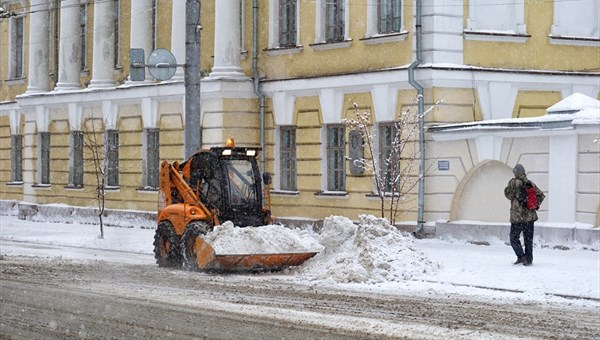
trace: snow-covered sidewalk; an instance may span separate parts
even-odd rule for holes
[[[587,298],[580,300],[573,298],[572,302],[600,304],[600,253],[596,251],[576,249],[565,250],[534,248],[534,266],[527,267],[511,264],[515,260],[511,247],[499,241],[490,245],[473,245],[464,240],[451,242],[434,239],[417,240],[410,238],[408,245],[402,245],[421,255],[413,258],[421,263],[406,261],[389,263],[404,266],[402,273],[411,272],[412,276],[404,280],[397,277],[389,280],[361,281],[339,281],[324,275],[333,267],[319,268],[326,263],[322,260],[307,261],[302,268],[271,275],[264,275],[265,279],[275,278],[286,280],[294,280],[307,284],[333,285],[354,290],[377,291],[393,294],[411,292],[422,294],[465,294],[500,300],[508,298],[522,300],[546,301],[566,296]],[[105,239],[98,239],[99,227],[95,225],[36,222],[18,220],[17,216],[0,216],[0,253],[6,255],[24,255],[60,257],[78,260],[98,260],[139,264],[154,265],[153,250],[154,230],[150,229],[108,227],[105,231]],[[346,247],[343,254],[335,257],[336,261],[352,262],[354,257],[358,258],[361,254],[351,254],[358,248]],[[390,244],[390,249],[399,249],[390,242],[401,242],[396,237],[385,240]],[[435,265],[435,270],[427,270],[421,260]],[[376,256],[385,258],[384,254]]]

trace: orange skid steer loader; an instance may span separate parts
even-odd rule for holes
[[[271,223],[269,188],[271,180],[267,173],[262,176],[267,208],[263,208],[263,193],[256,158],[259,149],[235,147],[232,140],[228,140],[227,147],[214,147],[209,150],[201,150],[182,163],[175,162],[171,164],[165,161],[161,165],[160,174],[158,212],[158,223],[154,240],[154,251],[157,264],[161,267],[184,267],[190,270],[203,270],[231,272],[280,270],[289,266],[300,265],[317,252],[296,252],[273,254],[217,254],[212,246],[202,237],[224,222],[230,221],[236,226],[245,227],[266,225]]]

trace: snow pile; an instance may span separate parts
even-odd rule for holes
[[[283,253],[312,252],[319,252],[324,248],[314,238],[310,236],[308,230],[292,229],[279,225],[269,225],[258,227],[249,227],[243,228],[235,226],[232,222],[228,221],[217,227],[203,237],[215,250],[215,254],[260,254]]]
[[[325,219],[319,242],[326,248],[307,262],[302,272],[316,280],[333,280],[339,283],[375,283],[408,280],[415,275],[435,273],[442,266],[432,261],[414,245],[410,237],[403,234],[386,220],[369,215],[361,215],[358,226],[347,218],[339,216],[331,216]]]

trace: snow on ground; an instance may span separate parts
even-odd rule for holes
[[[300,272],[315,280],[332,280],[339,283],[371,283],[408,280],[417,274],[432,273],[439,269],[440,265],[431,261],[428,257],[415,246],[410,236],[402,234],[398,229],[391,226],[387,220],[378,218],[368,215],[361,215],[357,226],[350,219],[340,216],[331,216],[325,219],[318,241],[326,248],[307,262]]]
[[[257,227],[244,228],[236,227],[232,222],[228,221],[216,227],[203,238],[215,249],[215,253],[220,255],[231,254],[262,254],[285,253],[308,252],[320,252],[324,247],[313,238],[309,235],[307,230],[296,229],[292,229],[279,225],[269,225]]]
[[[445,241],[434,239],[417,240],[396,230],[384,221],[370,216],[362,216],[357,226],[345,217],[332,216],[326,219],[321,233],[317,234],[309,230],[287,229],[300,247],[310,248],[322,246],[324,250],[300,267],[275,274],[251,275],[248,279],[257,280],[278,279],[313,285],[327,285],[361,291],[377,291],[389,294],[431,294],[442,295],[463,294],[504,301],[549,301],[560,300],[557,295],[577,296],[587,298],[583,300],[568,300],[570,304],[585,303],[600,306],[600,252],[578,249],[564,250],[534,247],[534,266],[527,267],[511,264],[515,259],[512,249],[503,242],[481,245],[468,244],[468,240]],[[153,245],[154,229],[109,227],[105,229],[105,239],[98,239],[99,227],[95,225],[23,221],[14,216],[0,216],[0,254],[60,257],[78,260],[95,260],[154,265]],[[260,242],[286,245],[264,230],[278,230],[282,226],[272,226],[261,231]],[[242,231],[229,224],[222,226],[221,232],[231,236]],[[243,242],[230,237],[228,247],[243,247]],[[251,238],[254,228],[244,228]]]

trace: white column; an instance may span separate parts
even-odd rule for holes
[[[28,71],[28,84],[26,93],[40,93],[49,91],[49,41],[48,37],[49,27],[49,1],[45,0],[32,0],[30,4],[35,10],[30,14],[29,23],[29,48]]]
[[[186,53],[185,49],[186,35],[186,0],[173,0],[172,11],[171,51],[175,57],[177,64],[185,64],[185,60]],[[175,74],[171,80],[184,80],[184,71],[183,67],[178,67]]]
[[[211,78],[245,78],[240,65],[240,56],[241,52],[240,39],[240,0],[220,0],[215,2],[215,31],[214,54],[214,65],[209,76]]]
[[[92,75],[92,79],[88,88],[106,88],[115,86],[115,82],[113,77],[114,69],[114,29],[113,25],[114,5],[114,1],[96,1],[94,4],[94,19]]]
[[[153,35],[152,21],[153,11],[152,9],[153,5],[153,0],[136,0],[131,2],[131,9],[130,26],[131,30],[130,39],[130,44],[131,48],[139,48],[144,50],[144,55],[145,59],[144,62],[146,62],[153,49],[152,35]],[[145,80],[150,81],[152,77],[147,68],[145,68]]]
[[[80,0],[61,0],[60,17],[60,39],[59,60],[58,81],[56,85],[55,91],[72,90],[77,90],[81,88],[80,79],[80,69],[81,51],[79,27],[80,17]]]
[[[549,158],[548,201],[548,222],[555,222],[574,223],[576,219],[577,167],[578,143],[577,134],[572,135],[558,136],[553,136],[549,137]]]

